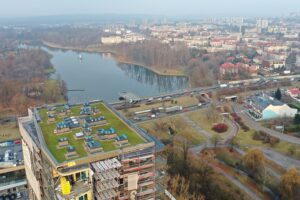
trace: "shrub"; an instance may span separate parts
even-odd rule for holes
[[[273,146],[279,143],[280,141],[280,139],[276,137],[271,136],[262,131],[255,131],[252,137],[253,140],[257,140],[261,141],[266,144],[271,144],[269,145]]]
[[[296,132],[300,131],[300,126],[298,125],[294,125],[286,127],[285,126],[285,131],[288,132]]]
[[[238,123],[244,132],[248,132],[250,130],[248,126],[245,125],[241,118],[242,117],[240,117],[235,113],[231,113],[232,118],[233,116],[234,121]]]
[[[226,124],[222,123],[219,124],[215,125],[214,125],[212,129],[213,130],[218,133],[223,133],[227,131],[228,130],[228,126]]]
[[[270,140],[269,142],[271,146],[273,146],[279,143],[280,141],[280,139],[275,137],[272,137],[271,135]]]
[[[245,125],[243,126],[242,127],[242,128],[244,132],[247,132],[251,129],[247,126]]]

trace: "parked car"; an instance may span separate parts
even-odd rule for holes
[[[21,140],[19,139],[17,140],[16,141],[15,139],[14,144],[18,145],[21,144]]]

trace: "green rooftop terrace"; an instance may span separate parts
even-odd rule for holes
[[[64,133],[58,135],[54,133],[57,123],[61,122],[63,121],[63,117],[58,117],[58,115],[55,116],[55,121],[50,123],[48,120],[47,108],[38,109],[41,120],[39,123],[46,144],[48,148],[51,153],[59,163],[63,162],[70,159],[66,159],[65,155],[67,152],[67,148],[58,148],[59,139],[65,137],[68,139],[68,143],[75,148],[77,155],[76,159],[84,157],[89,156],[89,152],[86,151],[84,138],[80,139],[74,138],[75,134],[82,131],[81,127],[72,129],[70,132]],[[121,135],[125,132],[128,138],[128,146],[131,146],[143,143],[145,142],[143,138],[126,124],[105,105],[101,102],[100,102],[90,104],[91,107],[98,109],[101,113],[94,115],[90,115],[94,117],[101,115],[105,117],[107,124],[103,126],[99,127],[93,127],[91,135],[94,136],[95,140],[101,143],[104,152],[107,152],[120,148],[114,145],[114,141],[104,140],[106,141],[100,140],[96,135],[99,128],[107,129],[113,127],[116,131],[117,135]],[[71,112],[66,115],[65,117],[85,117],[80,115],[82,105],[78,105],[74,106],[71,106]],[[56,111],[60,110],[64,107],[57,107]]]

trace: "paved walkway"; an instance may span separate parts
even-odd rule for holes
[[[191,119],[184,113],[182,114],[181,115],[186,122],[186,123],[192,127],[199,133],[203,136],[207,138],[208,139],[209,139],[213,136],[210,133],[204,130],[199,126],[198,125],[198,124]]]
[[[286,170],[293,166],[294,166],[299,169],[300,169],[300,161],[284,155],[274,151],[270,149],[264,148],[262,150],[267,158],[272,161],[286,169]]]
[[[256,193],[251,190],[237,179],[234,177],[230,175],[224,171],[220,168],[212,165],[210,165],[214,170],[220,173],[224,176],[229,180],[243,191],[248,194],[248,196],[255,200],[261,200],[261,199]]]
[[[210,139],[212,138],[212,135],[208,132],[204,130],[184,113],[181,115],[188,125],[192,127],[200,134],[206,138],[206,143],[199,145],[196,146],[190,149],[191,153],[198,154],[205,148],[214,146],[211,143]],[[221,169],[215,166],[211,165],[211,167],[215,170],[220,173],[224,176],[235,185],[238,187],[243,191],[250,197],[255,200],[261,200],[261,198],[257,196],[257,194],[251,190],[246,186],[238,180]],[[238,130],[238,126],[235,125],[231,120],[227,119],[225,119],[228,124],[229,124],[230,128],[230,132],[226,138],[223,140],[226,141],[232,138],[233,137],[237,134]]]
[[[281,177],[282,176],[271,168],[268,167],[267,169],[269,173],[273,175],[275,178],[279,180]],[[245,151],[242,150],[238,148],[234,147],[234,148],[239,154],[244,155],[245,155]],[[267,159],[272,161],[276,163],[272,158],[269,158],[266,154],[264,155],[268,158]],[[279,165],[281,166],[280,163]]]
[[[225,139],[224,137],[225,143],[229,144],[227,143],[231,140],[238,134],[239,130],[239,126],[234,122],[230,119],[226,117],[224,119],[226,124],[227,124],[229,128],[229,132],[226,137]]]
[[[213,146],[211,142],[212,135],[208,132],[204,130],[196,123],[191,119],[184,113],[180,115],[182,116],[182,117],[188,125],[195,129],[199,135],[204,136],[206,138],[206,142],[203,144],[198,145],[190,149],[191,152],[195,154],[199,154],[202,150],[208,147],[212,147]]]

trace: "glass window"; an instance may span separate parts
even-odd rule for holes
[[[89,195],[85,194],[84,195],[79,197],[79,200],[88,200],[88,196]]]

